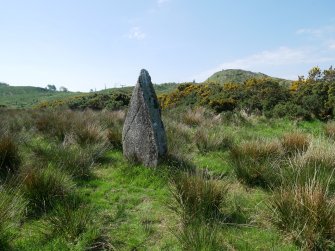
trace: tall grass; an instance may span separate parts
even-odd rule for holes
[[[250,186],[259,186],[265,188],[270,188],[276,186],[280,183],[280,175],[284,152],[280,143],[276,141],[253,140],[255,141],[251,141],[243,142],[233,148],[230,153],[231,163],[234,169],[236,175],[239,180],[243,183]]]
[[[10,250],[10,246],[11,242],[14,237],[14,231],[19,225],[24,216],[24,210],[26,205],[26,201],[23,198],[20,192],[16,189],[14,189],[4,185],[1,185],[0,188],[0,250]]]
[[[308,135],[307,134],[296,131],[296,132],[287,133],[282,136],[281,141],[281,142],[286,153],[292,155],[298,152],[303,152],[307,150],[310,144],[310,139]]]
[[[333,250],[335,247],[335,202],[334,197],[329,196],[328,189],[319,183],[315,177],[302,184],[298,183],[291,184],[290,186],[282,186],[276,191],[275,191],[269,206],[272,212],[272,216],[271,220],[288,238],[293,240],[296,244],[304,249],[311,250]]]
[[[22,188],[24,195],[29,202],[29,210],[31,215],[37,215],[48,212],[55,207],[58,203],[64,203],[73,195],[74,185],[67,175],[56,169],[50,166],[45,168],[39,168],[27,166],[22,170],[21,177],[22,175]]]
[[[0,138],[0,177],[3,176],[7,175],[8,173],[12,173],[16,171],[19,167],[20,163],[20,159],[18,147],[13,136],[9,135],[1,135]]]
[[[227,190],[227,186],[215,180],[206,177],[204,173],[200,172],[197,172],[193,174],[182,173],[173,178],[171,182],[171,191],[175,204],[172,208],[181,218],[186,223],[195,220],[193,219],[199,220],[210,221],[215,219],[220,220],[218,219],[224,220],[224,216],[221,211],[221,208],[225,202]]]
[[[220,232],[218,227],[208,224],[199,224],[193,222],[193,223],[187,225],[183,225],[180,230],[175,233],[175,235],[180,243],[183,250],[190,250],[209,251],[216,250],[218,251],[223,250],[227,250],[227,248],[222,241],[219,234]]]
[[[201,128],[196,132],[195,137],[195,142],[198,149],[201,153],[205,153],[213,151],[222,151],[230,148],[233,146],[234,140],[232,137],[222,132],[210,133],[208,128]]]

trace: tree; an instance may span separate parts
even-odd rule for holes
[[[68,92],[68,89],[66,87],[62,86],[59,88],[60,93],[61,92]]]
[[[46,89],[47,89],[51,91],[56,91],[57,90],[55,85],[47,85]]]

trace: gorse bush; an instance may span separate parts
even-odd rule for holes
[[[269,206],[272,212],[272,223],[276,226],[289,238],[293,240],[298,246],[308,250],[333,250],[335,247],[335,203],[334,198],[330,197],[326,188],[318,183],[315,179],[311,179],[303,184],[292,184],[289,186],[284,186],[275,191],[270,203]]]
[[[284,153],[281,144],[278,142],[274,141],[254,140],[256,141],[243,142],[236,146],[232,148],[230,155],[231,163],[234,169],[236,175],[239,180],[243,183],[250,186],[258,186],[266,188],[277,186],[280,182],[280,178],[281,166],[283,159],[283,155]]]
[[[16,171],[19,167],[20,163],[20,159],[18,147],[13,136],[9,135],[1,135],[0,138],[0,177]]]

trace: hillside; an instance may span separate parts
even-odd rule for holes
[[[67,92],[51,91],[44,88],[28,86],[11,86],[0,82],[0,106],[5,106],[9,108],[30,108],[36,105],[41,104],[50,103],[50,101],[59,101],[64,100],[65,102],[73,98],[78,96],[82,97],[86,96],[91,97],[96,97],[96,94],[100,95],[107,95],[115,93],[121,93],[130,95],[134,87],[112,88],[103,90],[93,93]],[[157,93],[157,94],[168,93],[176,89],[177,83],[164,83],[162,84],[154,84],[154,87]]]
[[[288,80],[279,78],[272,77],[262,73],[257,72],[259,73],[238,69],[225,69],[227,70],[222,70],[213,74],[213,75],[208,78],[205,82],[211,82],[224,83],[231,82],[238,83],[242,83],[251,78],[263,78],[265,77],[274,79],[285,85],[289,84],[292,81]]]
[[[48,101],[65,98],[77,95],[81,93],[75,92],[65,92],[51,91],[44,88],[28,86],[11,86],[0,82],[0,106],[5,106],[11,108],[28,108],[39,103],[44,101]]]

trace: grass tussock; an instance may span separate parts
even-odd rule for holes
[[[214,133],[210,134],[205,128],[201,128],[196,132],[195,137],[196,146],[201,153],[205,153],[213,151],[223,151],[232,147],[234,143],[234,138],[222,132],[218,133]]]
[[[207,178],[203,173],[187,174],[184,173],[177,176],[173,179],[171,189],[174,200],[176,204],[172,209],[180,215],[183,221],[188,222],[194,219],[208,221],[216,219],[223,219],[223,216],[221,212],[221,208],[225,202],[227,190],[227,186],[212,179]]]
[[[234,169],[236,175],[239,180],[243,183],[250,186],[258,186],[266,188],[277,186],[280,181],[280,173],[281,163],[283,159],[283,151],[282,147],[280,143],[276,141],[270,141],[257,140],[253,141],[243,142],[232,149],[230,153],[231,163]]]
[[[334,198],[329,196],[327,188],[317,182],[316,179],[312,179],[304,184],[294,184],[290,186],[284,186],[275,191],[270,204],[270,208],[272,212],[272,216],[271,220],[288,238],[293,240],[297,245],[307,250],[332,250],[335,246],[335,202]]]
[[[26,204],[26,202],[19,191],[11,188],[1,184],[0,189],[0,250],[10,250],[10,243],[14,237],[13,232],[19,225],[21,220],[24,218],[24,211]]]
[[[16,171],[19,168],[20,162],[19,150],[17,145],[13,136],[9,135],[2,135],[4,136],[0,136],[0,175],[3,176],[7,175],[8,173],[12,173]]]
[[[328,136],[330,138],[335,139],[335,122],[327,122],[329,123],[325,124],[324,129],[326,136]]]
[[[197,108],[192,110],[190,109],[185,112],[182,117],[182,122],[187,125],[193,127],[195,127],[201,125],[205,120],[205,109],[203,108]]]
[[[183,250],[194,250],[209,251],[216,250],[218,251],[223,250],[227,250],[227,248],[222,241],[222,239],[219,233],[219,229],[208,224],[202,225],[204,224],[198,224],[194,223],[182,227],[182,229],[175,234]]]
[[[303,152],[307,150],[310,144],[310,138],[307,134],[299,132],[290,132],[292,133],[287,133],[282,136],[281,141],[281,142],[286,153],[292,155],[298,152]]]
[[[42,169],[29,166],[26,166],[22,172],[22,188],[24,195],[29,202],[30,213],[33,215],[37,215],[48,212],[55,207],[58,203],[63,203],[73,194],[74,186],[72,182],[67,175],[54,168],[50,166]]]

